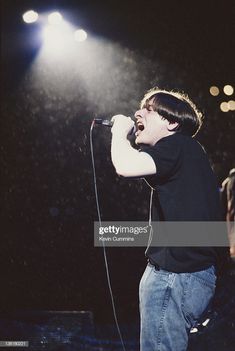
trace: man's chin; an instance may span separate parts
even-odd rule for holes
[[[147,138],[143,138],[139,136],[137,138],[136,136],[135,143],[135,144],[139,146],[141,148],[143,146],[149,146],[154,145],[149,141],[145,139]]]
[[[140,135],[136,137],[135,142],[137,145],[145,143],[144,140],[145,139],[140,136],[142,135]]]

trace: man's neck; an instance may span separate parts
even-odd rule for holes
[[[165,133],[160,137],[156,138],[155,142],[150,145],[153,146],[157,143],[157,142],[166,137],[174,135],[176,132],[174,131],[168,131]]]

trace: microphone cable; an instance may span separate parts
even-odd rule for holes
[[[145,178],[143,178],[146,183],[150,188],[151,189],[150,193],[149,208],[149,212],[148,225],[150,228],[150,232],[149,234],[147,246],[145,250],[145,256],[147,256],[147,253],[150,246],[152,242],[153,236],[152,218],[152,210],[153,196],[154,188],[147,182]]]
[[[111,301],[113,312],[115,322],[119,336],[123,350],[123,351],[127,351],[124,344],[122,335],[120,329],[116,311],[116,308],[113,295],[111,282],[109,269],[107,257],[105,244],[103,240],[102,239],[103,255],[105,264],[106,274]],[[92,163],[93,175],[94,186],[96,205],[98,217],[99,225],[101,228],[102,223],[100,211],[99,201],[97,185],[97,180],[96,175],[95,164],[94,155],[93,144],[92,133],[95,122],[95,120],[93,120],[91,125],[90,132],[90,146]]]

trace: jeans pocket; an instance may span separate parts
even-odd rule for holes
[[[200,271],[193,273],[193,276],[197,279],[201,280],[204,284],[209,286],[213,288],[215,288],[216,280],[215,270],[214,266],[212,266],[206,269],[207,270]]]
[[[182,308],[186,319],[190,322],[191,326],[195,325],[198,320],[206,310],[208,306],[214,295],[215,289],[215,284],[216,278],[214,274],[211,274],[205,271],[200,272],[196,272],[189,275],[189,280],[184,292],[183,304]]]

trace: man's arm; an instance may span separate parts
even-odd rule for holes
[[[156,173],[156,167],[154,162],[151,156],[144,152],[139,152],[131,146],[130,142],[127,140],[127,136],[130,131],[133,127],[134,123],[131,119],[122,115],[118,115],[113,117],[114,124],[112,128],[112,134],[111,155],[112,161],[117,173],[122,176],[127,177],[139,177],[144,176],[151,175]]]

